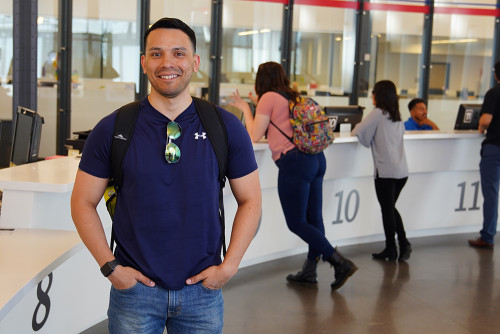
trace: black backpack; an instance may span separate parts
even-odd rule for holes
[[[139,109],[140,101],[136,101],[123,106],[119,109],[115,119],[111,149],[112,171],[112,176],[104,194],[107,209],[113,221],[116,204],[122,181],[122,167],[124,158],[132,138]],[[225,222],[223,200],[223,190],[226,180],[225,172],[226,174],[228,155],[228,146],[227,131],[221,115],[215,104],[199,98],[193,97],[195,108],[206,131],[216,155],[219,167],[219,174],[218,178],[220,183],[219,200],[219,216],[222,230],[221,237],[223,248],[224,257],[226,253],[225,232]],[[113,251],[114,245],[114,234],[112,229],[111,236],[110,247]]]

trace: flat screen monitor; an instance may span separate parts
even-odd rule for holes
[[[328,106],[324,107],[325,113],[329,118],[333,128],[335,132],[339,132],[341,124],[350,124],[351,130],[360,122],[363,116],[363,111],[364,107],[354,105],[352,106]]]
[[[456,120],[454,130],[476,130],[478,129],[480,113],[481,108],[481,104],[460,104]]]
[[[26,163],[38,161],[38,157],[40,144],[42,125],[44,121],[42,117],[37,112],[21,106],[18,106],[14,121],[14,129],[11,153],[11,166],[21,165]]]

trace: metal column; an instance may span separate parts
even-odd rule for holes
[[[222,45],[222,14],[223,0],[213,0],[212,3],[211,13],[210,44],[210,59],[209,82],[209,86],[208,90],[209,100],[215,104],[219,104],[219,95],[220,89],[219,89],[221,73]]]
[[[138,37],[140,45],[140,51],[139,60],[142,55],[144,55],[145,50],[144,39],[144,35],[146,31],[149,27],[150,19],[150,0],[138,0]],[[139,61],[139,85],[137,94],[136,99],[140,100],[144,98],[148,95],[148,80],[147,76],[143,73],[141,65]]]
[[[365,11],[364,7],[365,1],[363,0],[358,1],[359,6],[356,15],[356,36],[355,53],[352,90],[349,99],[349,105],[357,105],[360,93],[360,83],[363,82],[363,90],[368,86],[369,72],[369,65],[363,67],[364,61],[364,54],[370,53],[370,36],[371,26],[369,22],[365,22],[369,17]]]
[[[293,26],[293,14],[294,0],[289,0],[287,4],[284,5],[283,14],[282,32],[281,57],[281,63],[287,76],[290,77],[291,71],[291,53]]]
[[[13,0],[13,68],[12,77],[13,89],[12,114],[14,119],[19,105],[37,111],[37,34],[38,0]]]
[[[57,102],[57,123],[56,146],[56,154],[61,155],[67,155],[67,150],[65,147],[65,140],[70,137],[71,121],[71,76],[72,64],[71,60],[72,54],[72,6],[73,0],[59,0],[58,29],[58,40],[60,45],[58,53],[57,68],[58,73],[57,84],[57,93],[58,97]]]
[[[427,101],[429,96],[430,69],[431,65],[431,56],[432,34],[433,26],[434,4],[434,0],[427,0],[426,3],[429,9],[429,13],[424,15],[424,21],[422,37],[422,59],[420,69],[420,73],[419,86],[418,93],[419,97]]]

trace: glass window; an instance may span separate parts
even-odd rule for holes
[[[2,8],[0,14],[0,107],[0,119],[12,119],[12,87],[11,83],[12,79],[12,68],[13,46],[13,25],[12,6],[12,2],[8,2]]]
[[[9,13],[4,11],[0,14],[0,82],[3,86],[11,81],[11,67],[13,52],[13,19],[12,12]],[[9,9],[12,11],[12,7]]]
[[[360,100],[360,104],[368,109],[372,108],[371,90],[376,82],[382,80],[392,80],[396,86],[401,99],[400,103],[402,115],[405,116],[405,106],[409,100],[419,95],[418,88],[419,84],[420,68],[422,61],[422,37],[424,18],[424,13],[396,11],[370,10],[371,20],[370,47],[369,56],[365,56],[365,60],[369,60],[368,89]],[[425,7],[417,7],[412,10],[425,10]]]
[[[433,110],[438,110],[436,123],[444,130],[453,130],[456,116],[460,103],[481,103],[484,95],[491,85],[494,24],[495,24],[494,10],[489,10],[486,3],[490,3],[490,8],[495,9],[495,1],[485,1],[485,6],[478,8],[464,8],[457,5],[450,6],[449,1],[441,5],[437,0],[434,16],[431,55],[431,64],[429,86],[429,113]],[[464,15],[462,13],[479,15]]]
[[[255,78],[259,65],[264,62],[273,61],[280,63],[281,53],[280,49],[281,41],[281,32],[283,9],[283,4],[260,1],[251,1],[229,0],[223,2],[223,34],[221,71],[220,104],[225,105],[227,96],[231,95],[237,88],[242,97],[246,97],[254,90]]]
[[[133,82],[138,85],[140,58],[139,36],[137,34],[137,0],[121,0],[96,2],[88,0],[73,2],[73,45],[72,68],[74,78],[109,79],[116,81]]]
[[[139,37],[137,32],[138,4],[137,0],[109,0],[105,1],[85,0],[73,1],[72,37],[72,84],[71,107],[71,132],[88,130],[93,128],[100,119],[125,104],[135,100],[140,70],[140,46]]]
[[[44,118],[44,124],[42,127],[42,134],[39,155],[41,158],[56,155],[57,119],[57,55],[59,46],[58,35],[58,5],[57,1],[51,0],[38,0],[38,14],[37,25],[38,29],[37,48],[37,63],[38,91],[37,110]]]
[[[352,90],[352,80],[354,68],[356,13],[355,9],[313,6],[307,5],[295,5],[294,10],[292,59],[291,60],[292,67],[291,80],[297,84],[300,91],[307,91],[308,95],[316,95],[316,100],[323,105],[348,105],[348,97],[334,98],[329,96],[348,96]],[[348,4],[356,4],[356,2],[344,2]]]

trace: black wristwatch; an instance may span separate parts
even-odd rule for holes
[[[119,261],[116,259],[113,260],[104,264],[100,269],[101,273],[105,276],[103,277],[107,277],[115,270],[116,266],[120,265]]]

